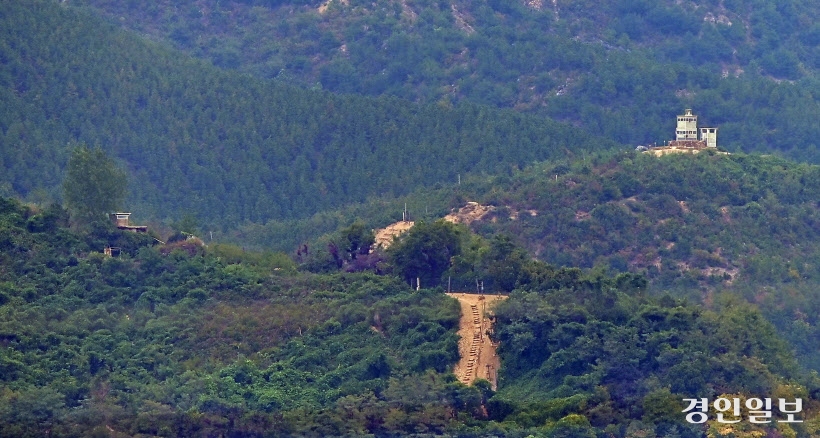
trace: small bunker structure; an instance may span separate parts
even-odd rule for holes
[[[118,212],[116,213],[110,213],[109,217],[114,224],[118,229],[135,232],[147,232],[148,227],[144,226],[130,225],[129,218],[132,213],[122,212]]]

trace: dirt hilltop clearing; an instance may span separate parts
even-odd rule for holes
[[[462,208],[455,210],[441,219],[451,223],[468,225],[476,221],[483,219],[486,215],[495,210],[495,207],[489,206],[483,206],[476,202],[470,201]],[[373,247],[380,247],[386,250],[393,242],[394,238],[408,231],[414,225],[414,221],[408,221],[402,220],[389,225],[384,228],[374,230],[375,242]]]
[[[447,295],[457,299],[461,306],[461,315],[459,331],[459,349],[460,359],[453,371],[462,383],[469,385],[477,378],[484,379],[490,382],[493,390],[497,390],[497,374],[501,363],[496,353],[496,345],[492,343],[488,335],[492,330],[492,308],[495,303],[507,298],[508,296],[464,293],[448,293]]]
[[[454,211],[444,217],[443,220],[457,224],[464,224],[468,225],[473,222],[481,220],[487,215],[495,210],[495,207],[491,206],[484,206],[476,202],[469,201],[465,206],[456,211]]]
[[[381,247],[384,249],[388,248],[392,243],[394,238],[409,230],[414,225],[414,221],[400,221],[387,226],[382,229],[375,230],[374,232],[375,240],[374,247]]]

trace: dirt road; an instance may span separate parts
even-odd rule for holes
[[[458,333],[461,337],[459,344],[460,359],[455,368],[454,372],[460,381],[468,385],[478,378],[488,380],[495,391],[497,387],[497,373],[500,365],[500,361],[496,353],[496,346],[492,343],[487,334],[492,328],[490,319],[492,315],[491,310],[494,303],[508,297],[500,295],[484,295],[464,293],[448,293],[448,295],[458,300],[461,306],[462,314]]]

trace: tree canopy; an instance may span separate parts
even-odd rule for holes
[[[501,340],[499,388],[495,393],[483,382],[467,388],[450,371],[458,356],[459,303],[436,288],[413,290],[399,276],[340,272],[319,275],[297,271],[285,255],[251,253],[221,243],[204,248],[186,240],[157,246],[150,236],[113,229],[70,230],[58,206],[43,211],[0,197],[0,437],[57,436],[366,436],[450,435],[455,436],[675,436],[694,438],[703,436],[704,427],[684,422],[682,398],[722,396],[803,398],[805,423],[754,426],[773,436],[810,436],[818,431],[817,378],[801,373],[791,351],[753,305],[723,299],[714,311],[667,296],[648,296],[640,274],[605,275],[601,269],[556,268],[530,259],[521,270],[516,291],[496,309],[493,339]],[[466,230],[445,223],[427,223],[414,239],[430,238],[455,249],[454,233],[464,241]],[[519,251],[504,237],[477,247],[494,257]],[[113,245],[123,248],[119,257],[104,256],[100,248]],[[357,235],[362,226],[347,227]]]
[[[451,266],[451,259],[461,253],[461,241],[464,230],[449,222],[440,220],[433,222],[417,222],[411,229],[401,236],[398,241],[389,247],[388,253],[396,269],[405,280],[415,285],[417,280],[425,287],[431,287],[441,284],[442,276]]]
[[[84,145],[73,148],[67,167],[66,174],[63,184],[65,202],[75,221],[85,223],[101,219],[103,214],[114,212],[121,207],[127,192],[127,177],[125,171],[119,168],[113,160],[100,148],[90,148]]]

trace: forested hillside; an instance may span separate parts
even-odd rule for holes
[[[328,435],[379,428],[394,430],[418,426],[442,430],[452,422],[448,409],[471,410],[481,397],[479,390],[456,385],[446,371],[457,355],[455,330],[459,315],[456,301],[430,291],[411,295],[409,287],[390,277],[294,275],[293,262],[275,255],[245,254],[237,248],[215,246],[207,249],[185,241],[156,248],[152,237],[119,231],[102,222],[87,234],[68,231],[66,213],[57,208],[37,212],[8,199],[0,199],[0,418],[0,437],[41,436],[48,430],[56,436],[111,436],[115,433],[189,437],[235,432],[250,436],[280,436],[286,434]],[[123,249],[118,258],[105,257],[100,250],[109,244]],[[359,406],[370,406],[378,412],[367,412]]]
[[[457,357],[458,304],[439,288],[414,291],[396,276],[367,273],[310,274],[296,271],[293,262],[279,254],[250,253],[227,245],[204,246],[188,239],[160,246],[151,236],[121,231],[101,222],[80,233],[67,229],[67,213],[56,206],[43,211],[0,197],[0,437],[67,436],[180,436],[423,436],[449,434],[463,436],[634,436],[639,431],[670,437],[697,437],[724,424],[687,424],[681,413],[684,398],[721,396],[803,398],[802,423],[755,425],[743,429],[787,436],[809,436],[820,428],[815,394],[820,382],[800,371],[791,352],[756,309],[741,303],[723,303],[716,313],[667,296],[659,299],[647,295],[641,275],[610,276],[526,260],[528,277],[498,312],[497,337],[502,343],[502,388],[495,394],[485,381],[465,388],[450,371]],[[436,224],[468,241],[478,238],[455,226]],[[100,253],[108,245],[123,250],[116,258]]]
[[[127,206],[139,219],[169,222],[186,214],[197,218],[204,229],[220,231],[245,223],[296,218],[381,195],[403,195],[422,185],[453,184],[468,173],[506,173],[538,160],[572,156],[626,144],[661,142],[672,137],[675,116],[684,107],[694,107],[704,124],[719,126],[719,146],[731,150],[775,151],[801,160],[818,161],[816,138],[820,137],[814,37],[816,5],[781,1],[775,10],[740,2],[696,7],[623,1],[608,7],[575,3],[539,9],[515,4],[434,4],[420,3],[330,4],[325,13],[308,3],[187,3],[139,5],[132,2],[93,3],[95,7],[41,0],[2,3],[0,51],[0,157],[3,169],[0,192],[45,204],[62,196],[59,186],[70,148],[79,143],[102,147],[125,167],[130,177]],[[215,52],[231,44],[230,28],[243,33],[243,41],[261,48],[257,61],[276,63],[276,75],[256,71],[250,47],[238,46],[235,69],[224,70],[183,56],[161,41],[166,31],[178,36],[192,32],[191,45],[207,38]],[[784,74],[765,69],[766,47],[795,54],[799,74]],[[154,40],[120,31],[90,14],[106,10],[115,23],[129,23]],[[672,17],[683,17],[684,32],[659,32]],[[731,50],[712,52],[695,48],[721,45],[709,39],[727,40]],[[316,42],[329,45],[327,57],[316,54]],[[628,29],[643,29],[644,34],[628,36]],[[366,94],[371,98],[319,90]],[[701,13],[716,20],[696,21]],[[700,53],[717,53],[711,61]]]
[[[721,144],[732,151],[779,151],[801,160],[820,162],[818,144],[820,43],[820,4],[810,0],[675,1],[671,0],[562,1],[492,0],[430,2],[425,0],[327,1],[309,0],[247,1],[189,0],[146,4],[104,0],[76,0],[119,24],[169,44],[223,68],[335,92],[400,97],[423,103],[471,101],[547,116],[572,123],[625,144],[645,144],[667,140],[674,127],[672,115],[690,106],[711,125],[720,127]]]
[[[71,147],[79,143],[100,147],[125,166],[129,177],[128,207],[137,217],[159,220],[190,214],[209,227],[233,227],[246,221],[261,222],[274,218],[302,217],[320,210],[379,195],[395,195],[438,182],[456,183],[459,174],[471,172],[503,173],[540,159],[565,155],[567,150],[608,148],[615,144],[545,119],[474,105],[418,105],[388,97],[375,99],[331,94],[222,71],[137,36],[120,31],[87,14],[50,0],[0,3],[0,162],[2,191],[43,203],[60,198],[60,184]]]
[[[531,256],[553,265],[599,269],[613,273],[633,272],[646,275],[650,294],[668,294],[710,307],[728,295],[756,305],[794,347],[805,367],[820,370],[820,357],[815,346],[820,342],[819,295],[820,273],[815,262],[820,255],[820,207],[820,168],[770,156],[706,154],[657,157],[633,152],[587,156],[581,160],[541,163],[509,176],[465,179],[459,186],[419,191],[400,199],[352,205],[302,220],[243,226],[232,238],[239,242],[294,253],[299,245],[309,244],[314,256],[328,261],[327,246],[345,246],[339,239],[345,228],[358,219],[364,227],[377,228],[400,219],[405,203],[413,219],[430,222],[464,206],[467,201],[476,201],[493,209],[469,227],[492,242],[497,235],[507,236],[512,243],[527,251],[524,255],[493,244],[475,247],[465,244],[466,260],[478,260],[490,253],[504,254],[504,286],[498,286],[485,261],[482,269],[458,269],[457,264],[443,274],[461,289],[473,290],[476,279],[484,281],[488,291],[509,291],[528,280],[520,260]]]
[[[471,226],[482,235],[506,234],[540,260],[561,266],[604,267],[611,272],[642,272],[648,277],[650,292],[671,294],[710,306],[729,293],[759,306],[762,312],[795,347],[804,365],[819,370],[820,362],[816,346],[820,341],[819,276],[816,261],[820,254],[820,207],[820,167],[796,163],[773,157],[741,155],[683,155],[658,158],[642,154],[627,153],[614,156],[594,156],[585,161],[540,164],[513,176],[468,182],[455,191],[449,189],[437,194],[421,194],[415,205],[425,200],[439,208],[468,199],[496,207],[491,214]]]
[[[498,307],[497,337],[501,342],[502,373],[499,390],[489,401],[490,413],[520,426],[544,425],[549,437],[644,436],[653,437],[812,436],[817,433],[815,423],[754,425],[742,420],[732,425],[712,420],[702,427],[680,422],[683,394],[704,394],[711,400],[720,397],[750,397],[754,394],[783,394],[786,398],[806,397],[816,390],[792,382],[801,381],[788,345],[781,341],[755,308],[740,302],[727,302],[711,311],[666,296],[659,299],[646,298],[640,288],[631,288],[620,281],[593,276],[582,277],[580,272],[569,270],[530,290],[525,286]]]
[[[30,0],[0,2],[0,436],[302,436],[380,435],[693,437],[726,435],[811,436],[819,434],[820,306],[820,167],[820,123],[820,6],[814,1],[482,1],[220,1],[138,2]],[[126,206],[139,221],[178,222],[240,245],[223,244],[124,232],[91,217],[76,221],[58,203],[68,158],[78,145],[102,148],[129,176]],[[499,341],[502,364],[497,394],[484,382],[465,388],[450,371],[457,358],[458,303],[443,294],[445,285],[512,294],[497,310],[492,340]],[[683,420],[684,398],[802,398],[805,423],[691,425]],[[718,145],[734,153],[655,157],[632,152],[635,145],[669,140],[680,110],[693,107],[703,124],[720,127]],[[372,229],[399,219],[405,202],[416,225],[385,250],[373,249]],[[490,214],[466,227],[435,220],[470,200],[492,207]],[[245,248],[275,248],[286,253],[250,252]]]

